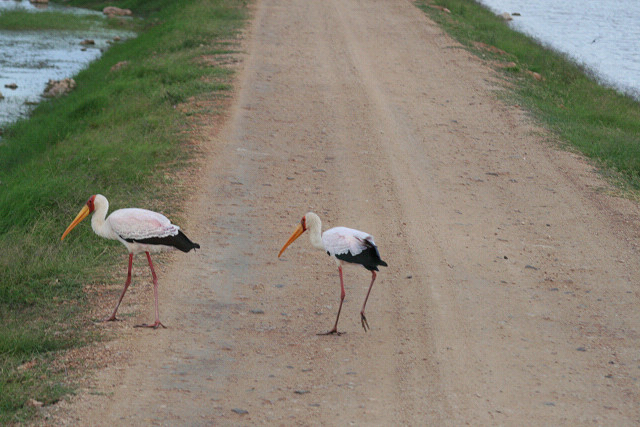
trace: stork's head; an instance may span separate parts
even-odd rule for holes
[[[95,208],[95,201],[97,195],[92,195],[89,199],[73,221],[67,228],[60,239],[63,240],[69,232],[90,214],[94,212]]]
[[[301,235],[306,231],[309,230],[312,235],[312,243],[313,241],[314,233],[320,234],[321,226],[321,221],[317,214],[309,212],[303,216],[300,222],[288,240],[279,252],[278,257],[284,252],[287,247],[291,244]]]

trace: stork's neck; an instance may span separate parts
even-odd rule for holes
[[[305,215],[306,225],[309,232],[310,240],[311,244],[316,248],[323,250],[325,249],[322,242],[321,229],[322,227],[320,218],[314,213],[310,212]]]
[[[117,239],[117,237],[106,220],[106,216],[108,211],[109,205],[108,200],[103,196],[97,195],[94,201],[95,209],[92,216],[91,221],[92,228],[96,234],[102,237],[110,239]]]

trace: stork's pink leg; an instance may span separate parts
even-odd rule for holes
[[[105,319],[104,322],[109,321],[114,321],[118,320],[116,317],[116,313],[123,298],[131,282],[132,276],[132,271],[133,253],[130,253],[129,256],[128,271],[128,275],[125,284],[124,288],[116,306],[112,314],[109,318]]]
[[[373,285],[376,278],[376,272],[372,270],[372,280],[365,298],[361,311],[361,322],[365,332],[370,328],[364,313],[367,301]]]
[[[346,295],[343,282],[343,277],[342,268],[343,267],[339,266],[339,273],[341,289],[341,296],[339,308],[334,326],[331,330],[325,333],[320,333],[317,335],[328,335],[332,334],[341,335],[342,333],[337,331],[337,326],[342,306],[345,295]]]
[[[154,270],[151,258],[149,252],[145,252],[148,260],[152,275],[153,279],[154,290],[155,310],[155,324],[146,324],[136,325],[136,327],[147,327],[156,329],[160,326],[167,328],[160,322],[159,317],[158,290],[158,283],[156,274]]]

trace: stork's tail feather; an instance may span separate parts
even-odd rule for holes
[[[184,252],[188,252],[191,250],[199,249],[200,245],[191,241],[180,229],[176,238],[176,242],[175,247],[180,250]]]
[[[377,267],[378,266],[382,266],[386,267],[388,266],[386,262],[381,259],[378,248],[374,245],[372,243],[370,247],[373,249],[373,250],[375,254],[374,261]],[[376,271],[378,271],[378,270],[376,267]]]

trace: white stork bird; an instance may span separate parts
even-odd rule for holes
[[[111,316],[103,321],[115,321],[118,308],[131,282],[133,255],[145,251],[153,278],[155,305],[155,323],[138,325],[135,327],[150,327],[155,329],[160,326],[165,327],[159,320],[158,297],[158,283],[149,252],[156,253],[176,248],[184,252],[188,252],[192,249],[201,248],[198,244],[193,242],[175,225],[163,215],[149,210],[134,208],[120,209],[111,213],[107,219],[106,215],[109,205],[108,200],[102,195],[98,194],[90,197],[86,204],[62,235],[61,240],[89,214],[94,213],[91,220],[92,227],[95,233],[104,238],[118,240],[125,245],[129,253],[128,274],[123,291]]]
[[[321,232],[321,221],[317,214],[309,211],[301,220],[296,229],[279,252],[278,257],[283,253],[288,246],[307,230],[310,230],[310,241],[315,248],[323,250],[329,255],[334,257],[338,266],[341,290],[340,304],[334,326],[330,331],[318,335],[342,334],[336,330],[345,294],[343,279],[342,267],[345,263],[360,264],[372,273],[372,279],[360,313],[362,325],[365,331],[370,328],[364,313],[367,301],[376,277],[377,266],[387,266],[387,263],[381,260],[378,249],[374,242],[373,237],[367,233],[357,230],[344,227],[337,227]]]

